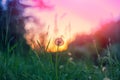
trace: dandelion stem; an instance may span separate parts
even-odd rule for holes
[[[56,74],[56,80],[58,80],[58,56],[59,46],[57,46],[57,47],[56,60],[55,66]]]

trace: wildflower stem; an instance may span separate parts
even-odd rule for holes
[[[58,56],[59,46],[57,46],[57,50],[56,57],[55,69],[56,73],[56,80],[58,80]]]

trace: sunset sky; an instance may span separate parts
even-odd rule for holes
[[[70,38],[74,38],[76,34],[86,33],[90,33],[97,29],[102,23],[105,23],[111,20],[116,20],[120,18],[120,0],[43,0],[43,2],[40,1],[42,0],[20,0],[20,2],[21,4],[30,6],[32,7],[25,8],[23,14],[23,16],[28,17],[26,16],[31,16],[31,18],[25,21],[25,28],[26,32],[25,37],[28,43],[32,48],[33,46],[33,45],[37,44],[37,41],[42,41],[42,37],[41,39],[40,36],[44,36],[46,37],[46,41],[44,45],[48,45],[47,44],[50,38],[52,38],[52,41],[53,43],[50,44],[50,49],[54,50],[53,49],[54,45],[53,45],[55,39],[60,37],[63,38],[65,45],[64,43],[63,49],[67,49],[67,47],[70,41]],[[6,1],[7,0],[2,0],[2,5],[4,5],[5,7]],[[46,36],[45,34],[46,31],[50,34]],[[34,42],[33,44],[30,40],[31,40],[31,38]]]
[[[49,14],[48,15],[55,15],[57,14],[59,16],[63,16],[62,19],[63,21],[63,19],[66,21],[60,22],[64,23],[63,22],[67,24],[70,23],[72,24],[70,25],[75,27],[74,28],[78,30],[78,25],[80,29],[81,28],[82,28],[81,31],[77,31],[80,32],[88,31],[92,29],[93,29],[100,24],[107,21],[114,19],[114,20],[119,18],[120,16],[120,8],[119,10],[120,4],[120,0],[43,0],[43,2],[47,5],[52,5],[54,8],[54,10],[52,10],[52,14],[51,12],[44,11],[44,13],[47,12],[45,13],[51,13]],[[42,0],[20,0],[21,3],[27,5],[35,5],[40,1]],[[7,0],[2,0],[2,5],[5,6]],[[47,14],[45,14],[46,17]],[[50,20],[46,21],[47,22]]]
[[[76,34],[86,33],[88,34],[92,32],[97,29],[100,25],[107,22],[111,20],[115,20],[119,18],[120,16],[120,11],[119,9],[120,5],[120,1],[118,0],[78,0],[43,0],[43,2],[40,1],[42,0],[21,0],[21,4],[32,6],[25,9],[24,8],[23,16],[31,16],[33,17],[26,21],[25,22],[25,30],[28,31],[25,35],[25,37],[29,45],[31,45],[32,48],[35,48],[34,44],[35,45],[36,45],[38,41],[42,43],[42,40],[41,35],[45,37],[46,37],[45,44],[42,45],[46,46],[50,39],[51,38],[52,38],[51,42],[49,45],[49,51],[55,52],[56,49],[55,48],[54,42],[56,38],[62,38],[64,42],[64,44],[61,48],[61,51],[66,50],[68,46],[69,43],[73,40],[74,40]],[[46,30],[48,33],[48,35],[45,35]],[[30,41],[31,39],[35,42],[34,43]],[[32,19],[33,18],[35,19]]]
[[[97,27],[102,23],[110,20],[117,19],[120,17],[120,8],[119,10],[120,4],[120,0],[43,0],[45,4],[50,5],[52,5],[54,8],[54,10],[48,11],[43,10],[39,11],[40,13],[44,12],[44,14],[42,16],[44,15],[44,19],[45,19],[47,15],[47,18],[46,23],[47,23],[51,24],[52,22],[49,23],[48,16],[52,18],[49,19],[53,19],[56,14],[57,14],[59,18],[58,17],[58,22],[63,23],[61,24],[63,25],[59,24],[59,27],[62,26],[66,27],[65,26],[70,23],[73,28],[74,25],[74,30],[78,32],[88,32],[92,30],[96,27]],[[27,1],[23,0],[23,1],[21,0],[22,3],[28,5],[36,5],[36,3],[40,0],[25,0]],[[31,14],[33,13],[31,12],[30,12]],[[36,11],[37,12],[38,14],[38,11]],[[61,17],[62,15],[62,19]],[[64,26],[63,24],[64,22]],[[33,9],[32,10],[33,12]]]

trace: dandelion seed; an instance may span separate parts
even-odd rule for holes
[[[70,52],[69,51],[68,56],[71,56],[73,54]]]
[[[61,69],[65,66],[61,65],[60,64],[59,69]]]
[[[70,56],[69,61],[73,61],[73,58],[71,57]]]
[[[92,78],[93,77],[89,76],[88,79],[91,80]]]
[[[112,80],[110,78],[106,77],[102,80]]]
[[[103,67],[102,70],[104,73],[106,71],[106,67]]]

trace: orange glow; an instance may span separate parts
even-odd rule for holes
[[[62,51],[67,50],[68,46],[71,42],[72,41],[74,40],[76,34],[79,33],[89,33],[90,31],[90,24],[85,21],[81,19],[77,18],[78,17],[73,14],[75,13],[69,13],[71,12],[66,13],[62,10],[64,9],[59,8],[56,10],[50,11],[52,10],[48,11],[50,10],[44,11],[45,10],[40,11],[39,9],[35,8],[31,11],[32,10],[28,8],[29,9],[26,9],[24,13],[25,17],[27,15],[33,16],[31,17],[27,20],[26,19],[25,26],[26,33],[25,35],[25,39],[26,39],[28,44],[34,49],[38,49],[40,48],[38,44],[39,42],[45,49],[47,48],[47,51],[50,52],[55,52],[57,51],[57,47],[54,43],[55,39],[58,38],[62,38],[64,41],[64,45],[60,46],[59,47],[59,51]],[[50,44],[49,42],[50,40]],[[48,46],[48,48],[46,47]],[[83,28],[80,28],[81,27]]]
[[[68,46],[74,39],[77,33],[78,34],[84,33],[88,34],[96,28],[95,26],[98,26],[100,22],[101,19],[107,19],[112,12],[113,16],[117,17],[119,12],[118,12],[117,8],[112,6],[107,2],[106,2],[99,0],[93,0],[89,2],[88,0],[30,0],[26,1],[28,0],[21,2],[22,4],[27,5],[31,5],[31,7],[25,8],[24,11],[23,16],[27,17],[31,17],[25,21],[25,28],[26,32],[24,36],[27,41],[27,42],[33,49],[38,50],[40,49],[40,46],[44,48],[45,50],[47,47],[47,51],[50,52],[56,52],[58,47],[54,42],[56,38],[61,38],[64,40],[64,44],[61,46],[59,46],[59,51],[62,51],[67,50]],[[104,5],[100,5],[104,3],[106,4]],[[107,14],[108,16],[106,16]]]
[[[26,34],[24,35],[26,40],[27,40],[27,42],[33,49],[38,50],[40,49],[40,45],[41,46],[49,52],[56,52],[58,47],[55,43],[55,39],[60,38],[62,38],[64,42],[64,43],[61,47],[60,45],[58,51],[63,51],[67,50],[68,46],[71,42],[72,41],[74,40],[74,35],[75,35],[74,31],[71,30],[71,25],[72,24],[68,23],[67,18],[65,22],[64,18],[63,20],[61,19],[60,21],[59,17],[60,18],[57,14],[51,13],[45,13],[43,12],[42,14],[42,11],[40,15],[38,11],[37,13],[38,10],[37,9],[35,13],[37,14],[34,14],[33,12],[33,17],[35,18],[30,18],[27,20],[26,20],[25,24],[26,24],[25,26]],[[24,13],[27,14],[29,13]]]

